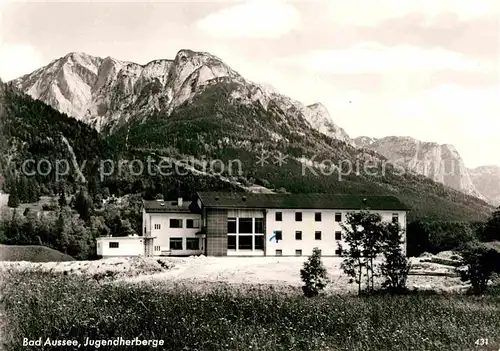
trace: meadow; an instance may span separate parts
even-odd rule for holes
[[[497,350],[500,346],[500,292],[494,289],[488,296],[477,297],[460,294],[413,293],[397,296],[381,294],[373,296],[332,295],[308,299],[297,294],[283,294],[278,290],[257,287],[248,289],[243,293],[222,284],[217,288],[200,292],[180,285],[176,288],[164,289],[162,282],[137,282],[95,280],[86,276],[34,269],[24,270],[9,268],[2,271],[1,290],[3,350],[27,350],[22,344],[22,338],[36,339],[41,336],[59,339],[106,339],[119,337],[165,340],[162,349],[175,350]],[[477,346],[476,339],[488,339],[488,345]]]

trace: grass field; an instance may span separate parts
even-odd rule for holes
[[[123,281],[106,282],[90,279],[84,275],[67,274],[33,269],[23,270],[8,268],[3,271],[0,289],[2,295],[3,341],[5,350],[25,350],[21,343],[23,337],[35,339],[39,337],[68,338],[83,341],[87,337],[96,339],[123,338],[161,339],[166,342],[162,349],[175,350],[423,350],[496,350],[500,347],[500,293],[481,297],[453,294],[416,294],[401,296],[382,295],[366,297],[331,295],[308,299],[296,294],[283,294],[276,290],[265,288],[247,289],[244,294],[223,284],[209,291],[197,291],[181,285],[165,291],[161,281],[128,283]],[[478,338],[488,338],[488,345],[480,347],[474,344]]]
[[[47,247],[38,245],[4,245],[0,244],[0,261],[16,261],[39,262],[51,262],[74,261],[74,258],[58,251]]]

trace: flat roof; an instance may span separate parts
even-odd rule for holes
[[[377,210],[392,210],[409,211],[408,207],[400,201],[397,197],[388,195],[363,195],[318,193],[286,194],[250,193],[220,192],[199,192],[198,195],[203,205],[209,208],[234,208],[263,209],[267,208],[274,209],[328,209],[351,210],[359,210],[366,208]]]

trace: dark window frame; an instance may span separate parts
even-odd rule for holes
[[[302,240],[302,231],[296,231],[295,234],[295,240]]]
[[[315,222],[321,222],[322,220],[322,213],[320,212],[315,212]]]
[[[200,228],[200,220],[198,219],[186,219],[186,228],[189,229],[193,229]],[[196,222],[199,225],[195,226]]]
[[[174,218],[170,218],[169,221],[169,228],[178,229],[182,229],[183,227],[183,220],[181,219]],[[179,225],[180,226],[173,226],[173,222],[174,224],[176,220]]]
[[[336,212],[335,215],[335,222],[342,222],[342,213],[340,212]]]
[[[181,237],[171,237],[169,240],[169,246],[170,250],[178,251],[183,250],[184,243],[183,242],[183,238]],[[178,244],[180,241],[180,244],[181,248],[174,248],[172,247],[176,245],[172,245],[173,243]]]
[[[320,231],[315,231],[315,240],[322,240],[322,232]]]
[[[295,221],[298,222],[302,222],[303,216],[302,217],[302,212],[295,212]]]
[[[335,240],[342,240],[342,232],[340,231],[335,231]]]
[[[197,238],[186,238],[186,250],[200,250],[200,240]],[[193,243],[196,242],[196,248],[190,248],[190,243]]]
[[[283,220],[283,213],[281,212],[275,212],[275,221],[280,222]]]
[[[110,241],[108,245],[108,248],[116,249],[119,248],[119,242],[112,242]]]

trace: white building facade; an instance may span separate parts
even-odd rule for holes
[[[201,192],[193,200],[184,202],[180,197],[177,201],[144,201],[143,212],[143,227],[141,236],[121,238],[98,238],[98,254],[104,257],[141,255],[148,256],[186,256],[203,254],[209,256],[309,256],[315,247],[320,249],[323,256],[342,256],[341,246],[345,247],[344,234],[341,224],[345,222],[348,214],[364,209],[381,215],[383,222],[398,222],[402,230],[406,230],[407,216],[408,209],[394,196],[366,196],[323,194],[254,194]],[[406,253],[406,241],[403,248]]]

